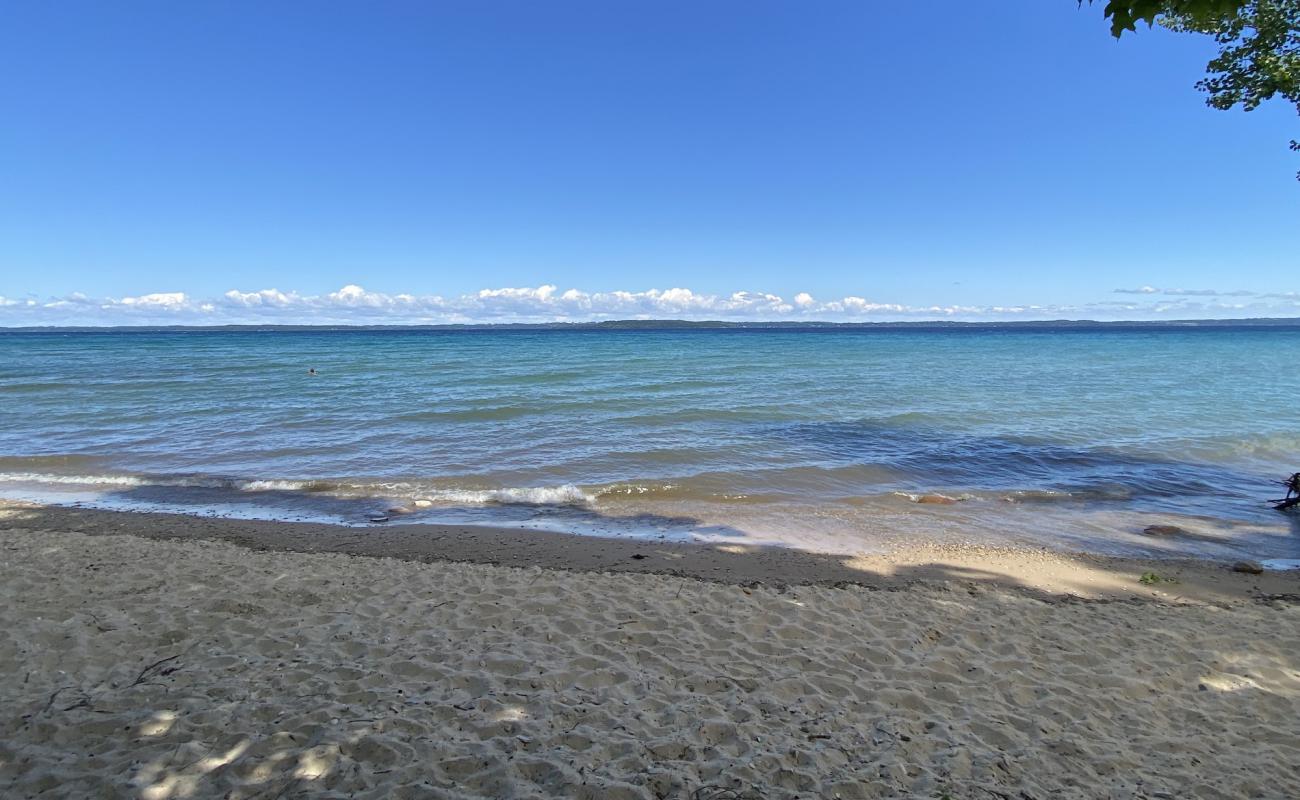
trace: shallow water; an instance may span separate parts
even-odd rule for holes
[[[1041,331],[965,329],[941,331],[405,331],[0,333],[0,492],[6,496],[238,515],[358,522],[393,505],[414,509],[410,519],[501,523],[617,535],[775,542],[836,551],[877,550],[919,540],[1027,544],[1118,553],[1292,558],[1300,554],[1297,523],[1265,503],[1281,491],[1272,482],[1300,468],[1300,374],[1275,368],[1282,356],[1300,352],[1300,329]],[[1156,540],[1139,533],[1149,523],[1181,524],[1192,535]],[[915,503],[925,493],[959,499],[949,506]]]

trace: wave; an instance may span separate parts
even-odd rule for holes
[[[97,456],[0,457],[0,483],[11,493],[15,484],[111,493],[125,502],[174,494],[178,501],[273,505],[371,501],[410,510],[497,506],[542,506],[580,508],[607,513],[680,513],[689,504],[695,514],[710,506],[877,506],[897,510],[898,498],[917,503],[923,495],[939,495],[961,501],[1030,505],[1072,503],[1164,511],[1193,508],[1214,514],[1229,508],[1236,514],[1254,514],[1274,487],[1258,475],[1202,462],[1181,463],[1094,448],[1076,448],[1006,439],[962,437],[925,430],[907,435],[861,424],[772,428],[762,433],[798,439],[802,463],[766,463],[764,451],[752,445],[713,452],[671,442],[656,450],[602,452],[575,467],[537,469],[533,464],[502,464],[493,473],[475,474],[469,466],[456,476],[254,477],[188,473],[149,474],[115,468]],[[1262,439],[1270,447],[1284,437]]]
[[[147,486],[162,486],[223,488],[227,483],[218,479],[104,474],[78,475],[22,472],[18,473],[0,473],[0,482],[15,483],[26,483],[58,485],[136,487]]]
[[[536,487],[507,487],[484,489],[435,488],[417,482],[325,480],[319,479],[249,479],[194,475],[79,474],[24,472],[0,472],[0,483],[16,483],[68,487],[106,487],[125,490],[148,487],[209,489],[251,493],[300,493],[327,494],[347,498],[387,498],[441,505],[523,504],[528,505],[585,505],[594,501],[595,496],[572,484]]]
[[[869,464],[844,467],[798,467],[702,473],[663,480],[633,480],[583,486],[574,483],[534,486],[484,486],[480,478],[409,479],[335,479],[247,478],[194,474],[153,474],[98,472],[0,471],[0,484],[28,484],[52,487],[81,487],[108,491],[159,488],[210,490],[243,493],[326,495],[342,499],[380,498],[421,507],[500,504],[571,506],[592,506],[598,503],[689,502],[744,504],[824,502],[860,504],[891,496],[917,502],[923,495],[941,495],[957,500],[997,501],[1028,504],[1076,501],[1128,501],[1139,497],[1178,497],[1213,491],[1212,486],[1164,475],[1131,476],[1129,481],[1046,487],[976,488],[950,484],[898,485],[898,474]]]
[[[515,487],[480,490],[444,490],[432,493],[433,498],[463,504],[505,504],[570,506],[575,505],[587,505],[593,502],[594,497],[577,486],[570,484],[550,487]]]
[[[76,487],[125,492],[136,489],[163,488],[213,490],[244,494],[299,494],[322,495],[343,499],[382,499],[404,505],[409,510],[430,507],[506,505],[567,506],[589,507],[605,502],[617,504],[621,501],[747,503],[779,502],[784,495],[735,490],[725,473],[710,473],[681,480],[661,481],[630,481],[582,486],[572,483],[536,486],[474,486],[478,479],[383,480],[373,479],[259,479],[190,474],[63,473],[23,471],[0,473],[0,483],[72,488]]]
[[[657,501],[732,503],[758,503],[779,501],[779,497],[751,492],[730,491],[708,482],[692,483],[687,479],[679,482],[624,482],[605,485],[594,491],[594,496],[601,501]]]
[[[230,479],[221,483],[219,488],[232,488],[242,491],[256,492],[260,491],[307,492],[317,492],[322,493],[344,489],[348,484],[341,482],[321,480],[282,480]]]
[[[1182,453],[1187,457],[1210,463],[1217,463],[1244,460],[1271,463],[1288,463],[1300,449],[1300,434],[1293,431],[1276,432],[1231,436],[1211,436],[1170,440],[1162,443],[1162,450]]]
[[[18,472],[0,472],[0,483],[21,483],[58,486],[111,487],[126,489],[150,487],[167,487],[242,491],[251,492],[328,492],[346,488],[347,483],[313,480],[263,480],[230,478],[202,475],[115,474],[111,473],[81,474]]]

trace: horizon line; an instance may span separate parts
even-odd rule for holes
[[[208,331],[239,330],[258,331],[323,329],[334,330],[425,330],[544,329],[559,330],[587,328],[651,329],[658,325],[665,329],[701,329],[900,328],[1111,327],[1136,326],[1153,328],[1210,326],[1219,327],[1273,327],[1300,326],[1300,316],[1286,317],[1152,319],[1110,320],[1057,318],[1037,320],[982,320],[978,321],[945,319],[874,321],[766,320],[695,320],[676,318],[630,318],[591,321],[426,323],[236,323],[209,325],[176,324],[0,326],[0,332],[17,333],[25,332],[158,331]]]

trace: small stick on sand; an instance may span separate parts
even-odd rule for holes
[[[177,654],[152,663],[143,669],[133,683],[128,688],[140,685],[145,681],[146,677],[153,677],[150,673],[165,664],[181,657],[182,654]],[[161,674],[161,672],[154,674]]]
[[[64,686],[57,689],[52,693],[44,706],[39,713],[43,713],[49,710],[52,706],[55,700],[60,693],[68,689],[75,688],[72,686]]]

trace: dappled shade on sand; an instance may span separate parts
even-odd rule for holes
[[[1300,759],[1300,610],[1294,596],[1220,592],[1206,602],[1086,601],[1023,591],[973,567],[892,592],[857,585],[735,584],[664,574],[618,574],[457,563],[418,563],[326,553],[256,552],[217,541],[157,541],[133,536],[89,535],[42,527],[40,510],[8,509],[1,536],[0,783],[6,796],[189,797],[534,797],[645,798],[942,797],[1282,797]]]

